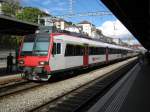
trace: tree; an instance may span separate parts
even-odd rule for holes
[[[100,29],[96,29],[96,33],[99,35],[103,35],[101,30]]]
[[[5,15],[14,16],[15,16],[17,11],[19,10],[20,6],[19,0],[5,0],[5,1],[2,6],[2,10]]]
[[[1,39],[0,40],[0,50],[5,49],[15,49],[18,45],[20,41],[21,37],[22,36],[18,36],[4,35],[0,35]]]
[[[38,23],[38,16],[43,17],[43,16],[47,16],[49,15],[37,8],[29,7],[24,7],[22,10],[22,12],[17,14],[16,16],[18,19],[22,19],[22,20],[31,22],[36,23]]]

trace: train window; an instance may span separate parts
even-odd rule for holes
[[[115,54],[119,53],[119,50],[117,49],[109,48],[108,51],[110,54]]]
[[[113,54],[117,54],[117,49],[112,49],[114,50],[113,53]]]
[[[113,54],[115,54],[116,49],[113,49]]]
[[[66,45],[65,56],[82,56],[83,54],[83,47],[78,45],[74,45],[68,44]]]
[[[89,54],[92,55],[101,55],[105,54],[105,48],[101,47],[89,47]]]
[[[89,55],[93,54],[92,53],[92,47],[89,47]]]
[[[116,49],[116,54],[119,54],[119,49]]]
[[[121,54],[121,49],[119,49],[119,54]]]
[[[83,50],[82,46],[77,45],[76,47],[75,45],[75,52],[76,50],[75,54],[76,56],[80,56],[83,55]]]
[[[73,56],[74,54],[74,46],[69,44],[66,45],[65,56]]]
[[[89,47],[89,55],[94,55],[95,51],[95,48],[93,47]]]
[[[92,47],[92,55],[96,54],[95,53],[95,47]]]
[[[112,49],[108,48],[108,53],[111,54],[111,50]]]
[[[98,53],[99,49],[97,46],[95,49],[95,54],[98,55],[99,51]]]
[[[57,43],[57,54],[60,54],[61,52],[61,44],[59,43]]]
[[[115,49],[112,49],[112,54],[115,54]]]
[[[99,54],[103,55],[104,53],[105,55],[105,48],[101,47],[99,47]]]

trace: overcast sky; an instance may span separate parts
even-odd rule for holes
[[[79,23],[80,21],[87,20],[91,22],[93,24],[98,28],[101,29],[104,35],[109,36],[113,38],[120,38],[125,41],[129,40],[128,39],[128,37],[130,37],[134,38],[131,33],[126,29],[122,23],[121,24],[114,15],[109,15],[105,16],[91,16],[79,17],[69,18],[65,18],[65,20],[74,22],[75,23]],[[61,15],[68,14],[71,12],[70,7],[71,6],[69,1],[72,1],[70,0],[21,0],[21,5],[24,6],[30,6],[39,8],[44,11],[48,13],[56,16],[57,15]],[[84,13],[88,12],[105,11],[109,11],[105,6],[103,3],[98,0],[71,0],[73,1],[72,10],[73,13]],[[134,39],[132,40],[132,44],[138,42]]]

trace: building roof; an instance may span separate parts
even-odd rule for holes
[[[78,24],[89,24],[95,27],[95,25],[88,21],[84,20],[85,21],[82,21]]]
[[[73,25],[69,25],[71,26],[66,26],[66,28],[78,28],[80,27]]]
[[[92,24],[88,21],[84,20],[85,21],[82,21],[78,24]]]

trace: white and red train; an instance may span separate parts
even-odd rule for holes
[[[70,34],[62,33],[50,33],[42,32],[44,33],[39,33],[25,36],[20,47],[18,60],[19,64],[19,66],[23,68],[23,74],[24,72],[26,78],[30,80],[37,80],[46,81],[53,75],[57,72],[59,72],[88,67],[89,67],[101,64],[108,63],[115,60],[129,57],[134,56],[138,53],[129,48],[119,46],[101,42],[86,38],[84,38],[76,36],[71,36]]]

